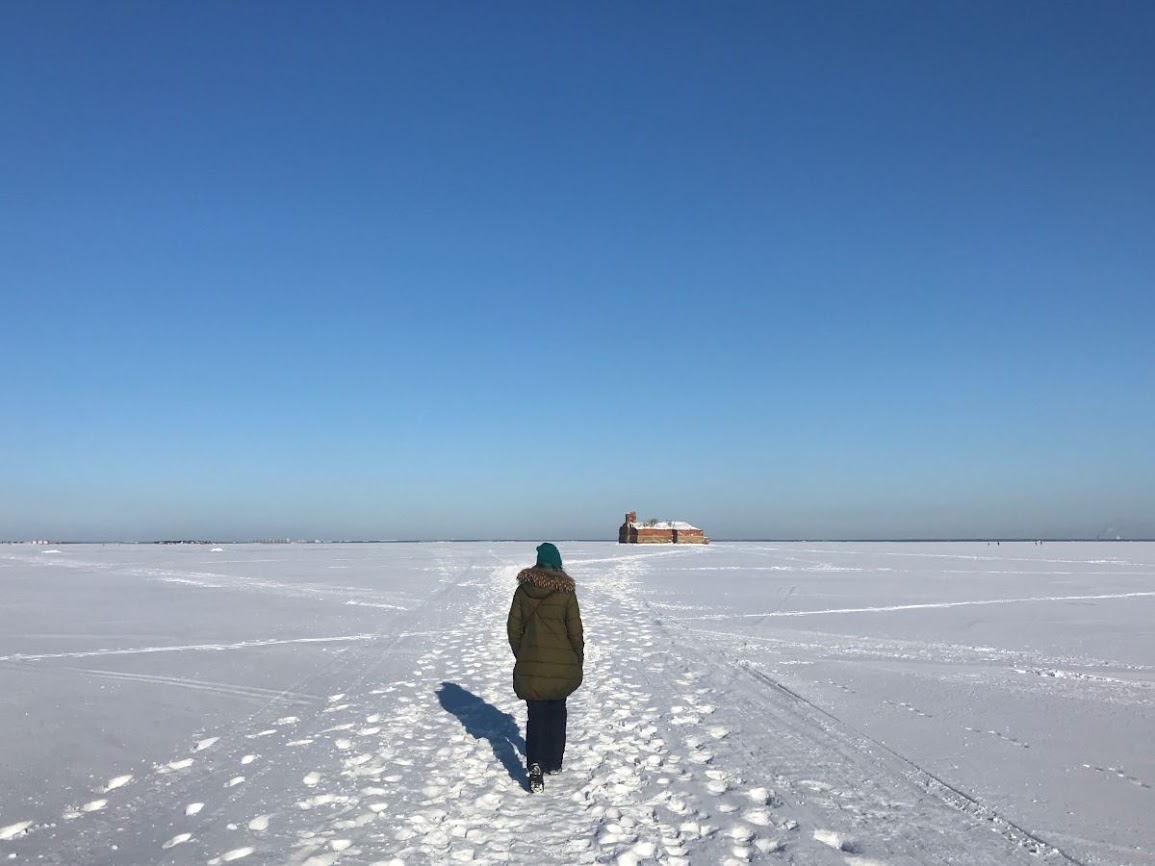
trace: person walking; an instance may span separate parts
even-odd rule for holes
[[[574,580],[564,571],[561,556],[556,546],[547,542],[537,547],[536,565],[520,571],[507,622],[508,639],[516,660],[513,672],[513,684],[516,695],[527,703],[526,758],[530,793],[544,791],[544,775],[561,772],[565,746],[567,717],[566,700],[582,683],[584,656],[584,635]]]

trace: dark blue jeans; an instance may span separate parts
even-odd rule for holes
[[[527,765],[540,764],[544,771],[561,770],[565,746],[567,715],[565,699],[544,701],[527,701],[526,757]]]

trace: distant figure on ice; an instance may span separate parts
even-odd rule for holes
[[[583,628],[573,579],[563,571],[561,555],[555,545],[549,542],[538,545],[536,565],[520,572],[507,622],[508,639],[516,660],[513,675],[514,692],[527,703],[526,755],[530,792],[544,791],[543,773],[555,774],[561,771],[565,745],[567,713],[565,701],[582,683],[584,654]]]

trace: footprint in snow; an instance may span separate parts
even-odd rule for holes
[[[219,866],[220,863],[231,862],[245,858],[254,853],[255,848],[251,847],[241,847],[230,851],[218,857],[208,861],[209,866]]]
[[[8,841],[20,838],[25,835],[33,825],[33,821],[22,821],[0,828],[0,840],[4,841]]]
[[[99,811],[104,809],[108,802],[106,799],[98,799],[89,802],[80,807],[81,812],[89,813]]]
[[[200,740],[196,743],[193,750],[195,752],[203,751],[211,747],[219,741],[220,737],[211,737]]]
[[[192,833],[181,833],[164,842],[161,847],[166,850],[189,841],[192,837]]]
[[[726,831],[728,836],[736,842],[743,844],[751,842],[754,838],[755,834],[754,830],[750,827],[742,824],[736,824]]]
[[[694,749],[689,754],[688,759],[690,762],[698,764],[708,764],[713,760],[713,756],[710,752],[700,749]]]
[[[248,822],[248,829],[255,831],[264,831],[268,829],[271,816],[269,815],[262,815],[254,818]]]
[[[766,788],[762,787],[756,787],[748,790],[747,795],[750,800],[760,805],[768,805],[773,803],[775,796],[773,792]]]
[[[849,853],[854,853],[858,847],[855,842],[839,832],[819,829],[813,832],[813,838],[819,842],[837,850]]]
[[[679,825],[678,830],[679,835],[694,840],[704,838],[712,834],[715,831],[707,825],[703,825],[693,821],[689,821]]]
[[[319,795],[297,803],[297,808],[308,811],[322,806],[334,804],[356,804],[356,798],[328,794],[324,795]]]
[[[103,793],[108,793],[125,785],[132,781],[133,777],[131,774],[116,777],[110,780],[103,789]]]
[[[198,814],[204,807],[204,803],[196,802],[186,806],[185,811],[185,816],[193,816]]]
[[[772,820],[769,812],[764,809],[755,809],[744,812],[743,819],[751,824],[764,827],[770,825]]]

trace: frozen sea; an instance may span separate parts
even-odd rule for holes
[[[637,547],[585,542],[558,544],[577,585],[587,636],[586,680],[571,700],[566,770],[531,797],[522,779],[524,707],[514,696],[504,624],[518,569],[532,562],[532,543],[161,546],[0,546],[0,862],[48,864],[291,864],[295,866],[474,863],[559,864],[972,864],[1155,864],[1155,544],[1137,543],[718,543],[703,547]]]

